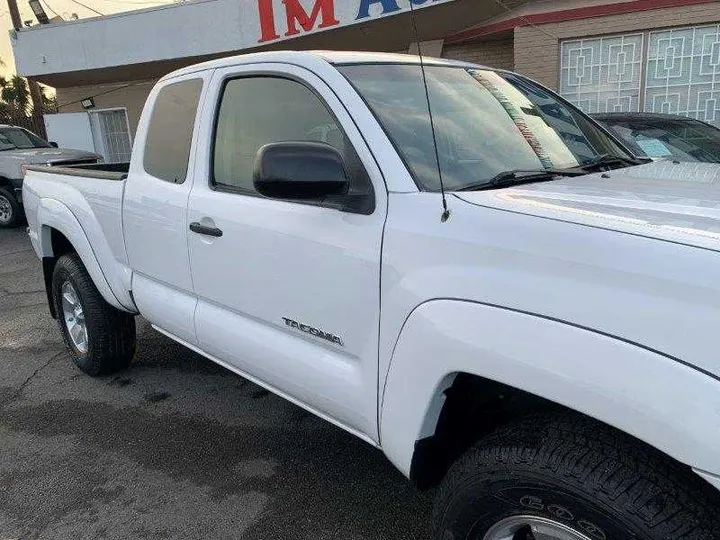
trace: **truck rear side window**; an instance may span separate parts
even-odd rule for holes
[[[203,79],[193,79],[167,85],[160,90],[155,101],[147,134],[143,163],[145,171],[155,177],[170,182],[181,184],[186,178],[193,132],[198,104],[203,82]]]

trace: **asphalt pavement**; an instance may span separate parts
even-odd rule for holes
[[[424,540],[430,538],[430,495],[420,495],[376,449],[177,344],[151,329],[146,321],[138,319],[138,352],[129,370],[110,377],[91,378],[81,373],[67,356],[55,323],[47,310],[40,263],[32,250],[24,229],[0,229],[0,540],[33,539],[263,539]]]

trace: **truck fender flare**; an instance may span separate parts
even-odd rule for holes
[[[129,310],[118,299],[107,281],[96,256],[80,223],[67,206],[54,199],[43,198],[37,210],[37,221],[40,226],[38,242],[40,256],[44,259],[48,257],[55,257],[52,247],[52,229],[56,229],[66,237],[72,245],[88,272],[93,282],[102,296],[108,303],[116,308],[125,311]]]
[[[585,414],[638,438],[673,458],[694,468],[719,474],[717,458],[720,453],[720,381],[715,375],[701,371],[670,356],[635,343],[563,321],[498,306],[459,300],[439,299],[420,304],[408,317],[395,344],[381,402],[380,421],[381,446],[391,461],[409,477],[416,441],[433,435],[444,401],[444,393],[459,372],[475,375],[519,389]]]

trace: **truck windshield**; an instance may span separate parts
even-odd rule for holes
[[[32,133],[21,128],[0,128],[0,151],[19,149],[44,148],[50,147],[50,144]]]
[[[560,100],[548,90],[518,75],[483,69],[431,65],[426,67],[428,88],[435,127],[439,158],[445,188],[449,190],[463,189],[493,178],[502,172],[523,169],[561,169],[577,167],[596,162],[600,156],[617,157],[626,160],[632,157],[582,112]],[[337,66],[367,103],[407,165],[417,184],[424,190],[438,191],[440,187],[424,88],[419,66],[410,64],[357,64]]]

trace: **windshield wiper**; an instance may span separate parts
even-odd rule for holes
[[[558,176],[580,176],[586,174],[586,172],[578,169],[515,169],[501,172],[489,179],[467,185],[455,191],[476,191],[490,189],[494,189],[535,182],[541,182],[554,180]]]
[[[586,162],[580,164],[577,168],[586,170],[598,167],[616,165],[621,164],[625,166],[636,166],[647,162],[643,160],[634,158],[610,155],[611,154],[601,154]]]

